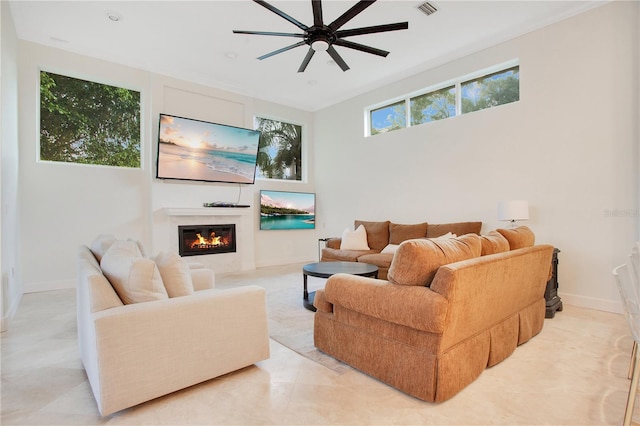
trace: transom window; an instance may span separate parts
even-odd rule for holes
[[[471,76],[466,76],[423,91],[417,94],[408,95],[401,100],[395,100],[368,109],[366,116],[368,123],[366,136],[397,130],[411,126],[415,126],[509,103],[519,101],[519,65],[507,67],[500,67],[498,71],[481,71]]]

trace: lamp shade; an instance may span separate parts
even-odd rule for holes
[[[528,201],[524,200],[513,200],[509,201],[498,202],[498,220],[504,221],[529,220],[529,212]]]

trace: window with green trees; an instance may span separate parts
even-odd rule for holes
[[[371,135],[400,129],[406,127],[406,109],[405,102],[401,101],[396,103],[379,108],[370,111]]]
[[[463,114],[513,102],[519,101],[519,65],[489,73],[480,71],[471,78],[467,77],[456,79],[441,85],[434,90],[426,90],[422,93],[409,95],[400,101],[395,100],[388,103],[373,107],[368,110],[369,128],[369,135],[374,135],[452,117]]]
[[[414,97],[410,99],[411,117],[411,126],[416,125],[446,118],[452,117],[456,115],[456,89],[454,85],[446,88]]]
[[[278,179],[302,181],[302,126],[271,119],[255,117],[255,128],[261,132],[257,162],[256,177],[266,179]]]
[[[140,168],[141,161],[140,136],[141,132],[140,103],[140,92],[114,86],[78,79],[49,72],[40,71],[40,134],[39,159],[45,161],[76,163],[136,168]]]
[[[467,113],[517,101],[519,100],[519,66],[487,75],[461,83],[461,88],[462,114]]]

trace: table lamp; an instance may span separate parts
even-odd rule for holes
[[[528,201],[524,200],[512,200],[510,201],[503,201],[498,203],[498,220],[503,221],[511,221],[511,228],[515,228],[517,226],[516,221],[521,220],[529,220],[529,214]]]

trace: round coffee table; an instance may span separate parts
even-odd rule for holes
[[[378,267],[370,264],[354,262],[317,262],[304,265],[303,268],[303,304],[305,308],[315,312],[316,309],[313,304],[315,292],[307,292],[307,276],[322,278],[328,278],[335,274],[344,273],[361,276],[378,278]]]

